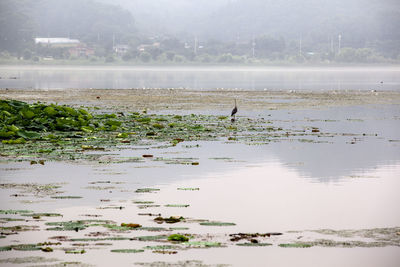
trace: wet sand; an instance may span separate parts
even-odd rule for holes
[[[323,91],[319,92],[311,91],[257,91],[235,90],[201,90],[171,89],[123,89],[119,90],[101,89],[82,89],[50,90],[8,89],[2,88],[0,92],[0,98],[23,100],[31,102],[35,101],[56,102],[63,104],[94,106],[125,111],[136,111],[144,109],[155,112],[192,111],[200,111],[208,113],[210,110],[229,113],[236,98],[241,111],[252,111],[282,109],[292,110],[301,109],[313,109],[342,106],[381,104],[400,104],[400,92],[394,91]]]

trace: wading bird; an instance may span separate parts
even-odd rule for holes
[[[236,98],[235,101],[235,105],[231,113],[231,122],[234,122],[235,120],[235,114],[237,113],[238,109],[237,110]]]

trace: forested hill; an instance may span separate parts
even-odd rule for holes
[[[265,35],[282,36],[286,38],[299,38],[303,36],[312,38],[318,41],[342,34],[344,40],[350,45],[357,45],[367,40],[400,40],[400,1],[396,0],[309,0],[236,0],[218,10],[197,28],[209,37],[230,39],[239,38],[249,38],[253,35]]]
[[[69,37],[73,39],[78,39],[88,43],[95,43],[104,46],[111,46],[113,37],[122,41],[126,41],[131,38],[135,38],[137,32],[134,23],[134,19],[131,13],[118,6],[100,3],[90,0],[0,0],[0,50],[5,50],[13,52],[18,50],[32,42],[34,37]]]
[[[67,37],[79,40],[95,51],[94,60],[114,56],[113,44],[129,47],[129,52],[124,56],[125,60],[164,61],[188,61],[198,60],[202,62],[248,62],[252,58],[301,62],[305,60],[357,62],[382,62],[400,59],[400,0],[394,0],[0,0],[0,51],[18,58],[27,50],[28,59],[30,54],[41,56],[49,55],[55,57],[55,53],[41,53],[34,44],[34,37]],[[57,56],[66,59],[70,56],[62,50]]]

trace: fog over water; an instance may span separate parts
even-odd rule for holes
[[[25,66],[21,67],[3,66],[0,70],[0,88],[54,89],[83,88],[108,89],[154,88],[214,89],[218,88],[250,90],[381,90],[400,90],[400,67],[380,67],[310,68],[290,67],[286,68],[280,67],[127,67],[111,67],[93,66],[89,67],[63,66],[44,67],[40,66]]]

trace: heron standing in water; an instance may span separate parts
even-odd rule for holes
[[[235,105],[231,113],[231,122],[235,122],[235,115],[237,112],[238,111],[237,106],[236,99],[233,101],[235,101]]]

